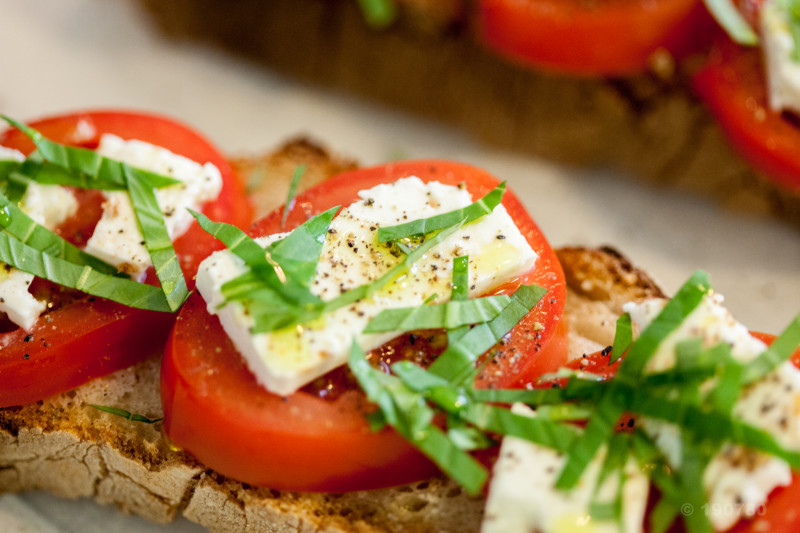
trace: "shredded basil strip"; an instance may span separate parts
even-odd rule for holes
[[[0,182],[3,182],[9,179],[10,175],[15,171],[21,166],[22,162],[13,159],[11,160],[0,160]]]
[[[500,203],[506,188],[505,181],[483,197],[464,208],[440,214],[427,218],[414,220],[398,225],[378,228],[378,242],[388,242],[409,237],[427,234],[459,224],[467,224],[492,212]]]
[[[191,212],[205,231],[224,243],[231,252],[245,262],[250,270],[222,285],[222,292],[227,302],[241,300],[249,309],[256,322],[255,327],[256,331],[270,331],[290,324],[300,319],[308,306],[318,309],[323,303],[309,291],[328,228],[338,208],[335,207],[312,218],[282,239],[264,248],[241,230],[229,224],[213,222],[200,213]]]
[[[159,188],[181,184],[180,180],[147,172],[107,158],[111,165],[115,163],[120,167],[112,172],[101,166],[99,171],[93,175],[74,169],[70,169],[36,158],[41,158],[40,152],[34,152],[16,171],[11,174],[10,179],[24,186],[33,182],[46,185],[55,185],[70,186],[78,188],[111,191],[126,191],[128,179],[132,175],[155,188]],[[80,150],[72,147],[63,146],[66,150]],[[88,152],[98,157],[102,157],[93,152]]]
[[[764,377],[790,358],[800,343],[800,315],[797,315],[784,330],[763,353],[746,365],[742,380],[746,384],[750,384]]]
[[[498,316],[509,303],[511,298],[507,295],[497,295],[463,301],[452,301],[436,305],[431,305],[383,310],[373,318],[364,330],[365,333],[370,333],[394,331],[411,331],[419,329],[450,329],[472,324],[488,321]]]
[[[37,149],[26,161],[10,174],[6,192],[10,195],[9,204],[21,198],[30,182],[109,190],[125,190],[130,198],[146,247],[161,285],[160,289],[170,311],[176,311],[188,296],[188,288],[159,206],[154,188],[180,184],[178,180],[132,167],[124,163],[104,157],[91,150],[66,146],[49,140],[36,130],[7,117],[0,115],[2,119],[21,131],[32,140]],[[40,235],[37,240],[31,243],[35,246],[47,246],[44,250],[50,254],[61,249],[57,258],[65,258],[64,264],[74,260],[72,267],[87,267],[96,275],[111,275],[108,269],[102,261],[88,258],[86,254],[77,252],[66,245],[57,243],[45,233],[27,224]],[[128,289],[117,295],[107,295],[85,290],[91,294],[102,296],[132,307],[141,307],[142,296],[137,296]],[[10,226],[14,224],[26,224],[29,218],[24,216],[12,216]],[[122,294],[132,295],[136,300],[131,304]],[[44,276],[40,270],[39,276],[60,284],[56,279]],[[21,242],[28,242],[28,236],[20,237]],[[20,266],[23,271],[30,267]],[[69,279],[66,274],[60,278]],[[159,304],[156,310],[163,310]],[[105,291],[98,288],[93,291]]]
[[[792,52],[792,59],[797,62],[800,62],[800,2],[797,0],[778,0],[778,5],[782,7],[786,12],[789,19],[789,30],[792,36],[794,46]]]
[[[282,230],[285,226],[286,220],[290,212],[294,206],[296,193],[299,182],[306,170],[305,165],[298,165],[295,170],[291,179],[289,188],[283,209],[280,226]]]
[[[402,260],[373,282],[352,289],[329,301],[325,302],[323,312],[329,312],[351,304],[358,300],[365,298],[373,294],[406,272],[413,264],[419,260],[431,249],[445,240],[462,227],[462,221],[457,221],[455,225],[441,230],[431,236],[426,237],[421,244],[407,255]]]
[[[771,434],[759,428],[732,418],[730,414],[718,410],[712,407],[699,405],[681,398],[677,399],[668,393],[658,393],[654,391],[644,391],[640,388],[621,386],[617,390],[617,398],[621,405],[632,408],[640,415],[673,423],[699,437],[718,444],[728,441],[778,457],[784,460],[796,469],[800,467],[800,452],[784,449]]]
[[[469,256],[460,256],[453,259],[453,275],[451,297],[451,301],[464,301],[468,300],[469,284],[468,278],[469,270]]]
[[[759,40],[757,35],[738,10],[733,0],[704,0],[705,4],[709,11],[730,36],[735,41],[739,44],[753,46],[758,44]]]
[[[488,476],[486,469],[448,437],[444,432],[432,424],[434,413],[421,394],[410,389],[396,377],[388,375],[373,368],[366,359],[366,354],[353,342],[349,358],[349,366],[369,399],[378,405],[384,418],[399,433],[437,464],[446,473],[463,486],[471,494],[477,494],[483,486]]]
[[[254,275],[267,284],[268,288],[279,294],[289,302],[298,305],[322,305],[321,300],[310,292],[320,255],[325,242],[328,229],[338,208],[333,208],[310,219],[283,238],[269,245],[266,249],[262,249],[258,260],[249,262],[251,270],[240,277],[245,282]],[[223,294],[229,299],[235,299],[231,295],[240,281],[235,279],[223,285]]]
[[[56,257],[80,266],[89,266],[100,273],[113,276],[124,277],[116,268],[83,251],[41,225],[37,223],[4,196],[0,195],[0,225],[7,234],[34,249],[44,254]]]
[[[328,227],[339,207],[335,207],[313,218],[265,250],[252,239],[236,228],[227,224],[214,222],[199,214],[193,213],[203,229],[223,242],[233,253],[242,258],[252,270],[223,285],[223,294],[228,301],[234,299],[247,300],[247,305],[255,319],[254,332],[267,332],[294,324],[307,322],[327,313],[346,306],[373,294],[405,272],[429,250],[443,241],[461,227],[460,221],[426,238],[397,264],[374,281],[349,290],[329,301],[321,301],[307,289],[311,284]]]
[[[35,165],[36,174],[30,177],[41,183],[47,184],[70,185],[78,187],[94,189],[123,190],[127,188],[128,178],[134,176],[151,187],[158,188],[183,183],[178,180],[133,167],[125,163],[105,157],[89,149],[67,146],[48,140],[39,132],[28,126],[3,115],[0,115],[2,119],[28,136],[34,143],[43,161]],[[48,166],[43,162],[53,163]]]
[[[710,458],[708,454],[704,453],[703,446],[699,443],[695,442],[691,435],[684,431],[681,435],[681,467],[676,476],[681,487],[685,504],[690,504],[691,508],[701,510],[706,503],[706,498],[703,480],[703,474]],[[714,533],[710,521],[709,514],[704,512],[684,513],[683,519],[688,533]]]
[[[88,405],[98,410],[112,414],[132,421],[145,423],[148,424],[154,424],[163,421],[163,417],[152,419],[139,414],[135,414],[123,409],[114,407],[91,404]]]
[[[518,323],[522,320],[545,294],[547,289],[536,285],[521,285],[512,295],[508,304],[498,316],[488,322],[479,324],[465,332],[458,338],[448,335],[448,346],[430,367],[431,372],[453,382],[458,383],[467,380],[474,370],[473,366],[479,357],[494,346]]]
[[[397,16],[397,9],[396,0],[358,0],[365,20],[371,26],[375,28],[383,28],[387,27],[393,23]]]
[[[658,315],[641,333],[636,342],[632,344],[607,392],[600,400],[593,416],[589,419],[583,436],[575,442],[568,455],[567,460],[556,484],[557,489],[568,490],[573,488],[601,445],[609,439],[614,430],[617,421],[624,411],[624,404],[619,397],[622,385],[627,384],[634,386],[638,383],[646,364],[663,340],[676,329],[699,304],[710,289],[707,274],[698,270],[684,284]]]
[[[662,495],[655,508],[650,514],[650,521],[653,533],[665,533],[676,520],[680,511],[680,505],[684,503],[682,495],[682,489],[673,474],[674,470],[669,465],[663,454],[649,435],[640,429],[635,429],[633,436],[633,443],[632,450],[641,468],[647,469],[650,478]]]
[[[477,389],[473,391],[474,398],[480,401],[492,403],[524,403],[531,406],[556,405],[571,401],[585,401],[591,403],[596,403],[609,387],[612,381],[593,381],[578,379],[571,379],[562,387],[523,389]]]
[[[100,272],[87,265],[79,265],[45,253],[16,239],[5,233],[0,233],[0,261],[26,272],[66,287],[82,291],[92,295],[105,298],[135,308],[166,312],[174,311],[165,298],[164,294],[160,288]]]
[[[457,415],[463,420],[469,422],[484,431],[514,436],[564,452],[578,433],[577,428],[543,417],[529,417],[513,413],[507,409],[484,404],[473,399],[471,388],[457,388],[450,382],[408,361],[402,361],[392,365],[393,372],[411,389],[425,394],[428,399],[449,413]]]
[[[626,476],[624,469],[630,455],[631,437],[623,433],[615,433],[606,447],[606,455],[601,467],[594,489],[589,513],[593,520],[615,521],[619,523],[622,517],[623,507],[622,491]],[[612,501],[604,501],[599,498],[600,487],[612,476],[616,478],[617,487]]]
[[[171,311],[177,311],[188,297],[189,291],[177,256],[171,239],[168,233],[162,212],[159,206],[155,191],[150,181],[142,178],[138,173],[128,173],[126,179],[128,192],[137,220],[158,279]]]

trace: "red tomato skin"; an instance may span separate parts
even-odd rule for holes
[[[433,464],[391,429],[372,433],[363,414],[369,408],[360,394],[352,393],[330,402],[300,391],[284,399],[261,389],[215,318],[208,315],[202,299],[193,295],[181,311],[162,362],[162,402],[164,406],[164,427],[171,440],[211,468],[243,482],[277,489],[332,492],[373,489],[426,479],[439,472]],[[284,231],[297,226],[311,216],[336,205],[348,205],[356,200],[358,191],[409,175],[454,184],[465,181],[474,198],[488,193],[498,182],[483,171],[467,165],[437,161],[390,163],[337,176],[300,195],[289,215]],[[548,297],[538,313],[554,313],[552,320],[533,313],[544,325],[542,354],[552,342],[561,348],[550,350],[544,361],[512,375],[505,382],[530,380],[525,371],[550,372],[566,361],[566,321],[561,321],[565,284],[558,260],[518,200],[508,191],[503,202],[525,235],[534,238],[534,248],[541,254],[536,268],[553,268],[553,275],[530,275],[550,285],[554,302]],[[261,235],[280,231],[280,209],[255,224],[250,234]]]
[[[128,308],[107,300],[84,298],[60,310],[53,312],[51,320],[43,319],[29,332],[19,329],[1,334],[0,340],[5,346],[0,353],[0,406],[4,407],[31,403],[60,392],[70,390],[91,380],[132,365],[158,353],[162,348],[172,326],[172,315]]]
[[[716,43],[704,67],[693,76],[692,84],[699,97],[708,107],[728,140],[741,156],[763,175],[781,186],[795,191],[800,190],[800,158],[796,157],[800,149],[800,128],[782,114],[771,110],[767,103],[766,82],[764,78],[761,55],[758,49],[747,49],[735,44],[723,35]]]
[[[667,52],[676,58],[682,58],[703,48],[707,36],[714,23],[700,0],[620,0],[592,3],[580,0],[479,0],[478,5],[478,36],[488,47],[517,62],[540,69],[580,76],[622,76],[648,71],[657,50]]]
[[[320,491],[347,491],[379,488],[391,484],[400,484],[430,477],[437,473],[436,467],[412,448],[394,431],[371,432],[360,408],[353,408],[353,397],[343,397],[333,402],[300,392],[284,398],[270,393],[258,385],[220,326],[217,318],[206,314],[204,300],[196,292],[186,304],[188,312],[181,312],[166,349],[162,365],[162,402],[164,406],[164,428],[170,439],[208,466],[235,479],[254,485],[289,490]],[[203,340],[196,353],[187,353],[185,347],[193,338],[180,338],[202,334]],[[181,363],[185,357],[193,357],[197,365],[188,377]],[[283,467],[266,469],[256,464],[266,453],[271,464]],[[228,368],[228,375],[218,378],[220,368]],[[225,386],[224,396],[216,391],[221,381]],[[208,353],[218,346],[226,346],[221,350]]]
[[[132,365],[158,353],[166,341],[176,315],[129,308],[113,302],[88,296],[78,301],[52,311],[45,315],[29,333],[19,329],[0,334],[0,407],[26,404],[69,390],[90,380]],[[245,198],[243,187],[225,159],[209,142],[186,126],[166,117],[127,111],[86,111],[30,122],[31,126],[55,141],[90,148],[96,147],[101,133],[112,133],[126,139],[137,139],[161,145],[177,153],[201,162],[209,161],[218,166],[223,177],[223,188],[218,200],[203,207],[203,212],[217,219],[243,226],[250,224],[253,209]],[[188,284],[193,286],[193,278],[200,261],[220,245],[203,232],[196,223],[175,244]],[[0,133],[0,144],[28,153],[35,147],[19,130],[10,129]]]

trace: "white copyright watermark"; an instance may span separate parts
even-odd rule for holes
[[[685,503],[680,506],[680,513],[684,516],[691,516],[697,512],[700,512],[707,516],[746,516],[748,517],[765,515],[766,509],[766,504],[730,503],[706,503],[698,508],[689,503]]]

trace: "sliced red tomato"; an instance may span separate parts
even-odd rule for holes
[[[709,108],[729,141],[752,166],[767,177],[784,186],[795,190],[800,189],[800,158],[796,157],[800,149],[800,129],[795,118],[771,110],[768,106],[763,64],[760,49],[741,47],[725,37],[719,40],[709,56],[707,64],[693,77],[693,85],[699,96]]]
[[[92,379],[129,366],[158,352],[165,343],[176,315],[128,308],[120,304],[84,295],[76,299],[70,298],[44,314],[31,332],[16,328],[0,333],[0,406],[22,405],[74,388]],[[217,201],[202,207],[207,216],[242,226],[250,224],[252,211],[239,182],[227,161],[211,143],[185,125],[164,117],[134,112],[112,111],[88,111],[44,119],[29,124],[50,139],[67,144],[91,148],[96,147],[102,134],[111,133],[126,139],[137,139],[159,145],[199,162],[211,162],[221,170],[224,187]],[[188,283],[192,284],[199,262],[220,245],[195,225],[174,243]],[[95,192],[78,192],[81,205],[77,215],[58,229],[66,239],[83,242],[88,235],[80,235],[96,222],[100,215],[100,198]],[[8,130],[0,134],[0,144],[28,153],[35,147],[22,133],[16,130]]]
[[[480,37],[489,47],[514,60],[538,68],[579,75],[616,76],[646,71],[651,65],[654,53],[661,50],[679,58],[701,49],[713,23],[701,0],[480,0],[478,4],[478,20]]]
[[[371,432],[364,415],[372,409],[360,391],[352,390],[328,400],[304,390],[283,398],[261,389],[215,318],[207,314],[202,298],[194,295],[180,312],[162,363],[162,399],[165,413],[164,428],[172,440],[206,465],[226,475],[251,484],[282,489],[313,491],[344,491],[377,488],[427,478],[436,472],[436,467],[392,430]],[[479,381],[480,385],[510,386],[526,383],[541,373],[555,370],[566,360],[565,333],[562,317],[565,293],[565,280],[556,256],[514,193],[507,192],[502,202],[531,245],[540,255],[535,269],[520,280],[545,286],[550,291],[531,313],[511,334],[509,340],[487,366],[489,370]],[[410,175],[451,184],[465,183],[473,198],[485,195],[499,182],[481,169],[457,163],[429,161],[388,164],[338,175],[299,196],[284,229],[296,227],[310,216],[337,205],[348,205],[356,201],[358,191]],[[279,232],[281,215],[278,210],[255,224],[254,236]]]

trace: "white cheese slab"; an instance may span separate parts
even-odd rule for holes
[[[206,300],[210,313],[218,315],[224,328],[244,357],[259,383],[277,394],[289,394],[332,369],[345,363],[353,339],[366,351],[375,348],[394,337],[392,333],[362,334],[365,325],[383,309],[420,305],[431,296],[438,295],[440,303],[450,298],[453,260],[456,256],[470,255],[469,278],[471,296],[479,295],[532,269],[537,257],[501,204],[491,214],[461,228],[415,263],[407,274],[395,280],[371,297],[335,311],[314,322],[273,332],[250,335],[253,320],[239,303],[222,306],[221,285],[244,272],[243,262],[226,251],[217,252],[201,263],[197,278],[197,288]],[[312,291],[323,300],[328,301],[349,290],[376,279],[400,261],[383,245],[377,245],[377,229],[465,207],[473,201],[467,190],[435,182],[426,184],[416,177],[409,177],[392,184],[380,185],[359,193],[360,200],[342,210],[332,223],[322,250]],[[265,247],[269,239],[260,242]]]
[[[649,479],[641,472],[633,457],[627,462],[620,477],[618,473],[609,476],[597,487],[600,471],[607,451],[605,446],[589,464],[576,487],[569,491],[561,491],[554,487],[566,461],[566,456],[546,447],[515,437],[504,437],[499,456],[493,470],[481,533],[514,533],[531,532],[550,533],[579,531],[589,533],[637,533],[642,531],[649,490]],[[619,492],[621,496],[623,522],[621,526],[615,520],[601,520],[591,516],[590,507],[592,503],[612,503]],[[515,413],[535,416],[534,410],[518,403],[511,408]]]

